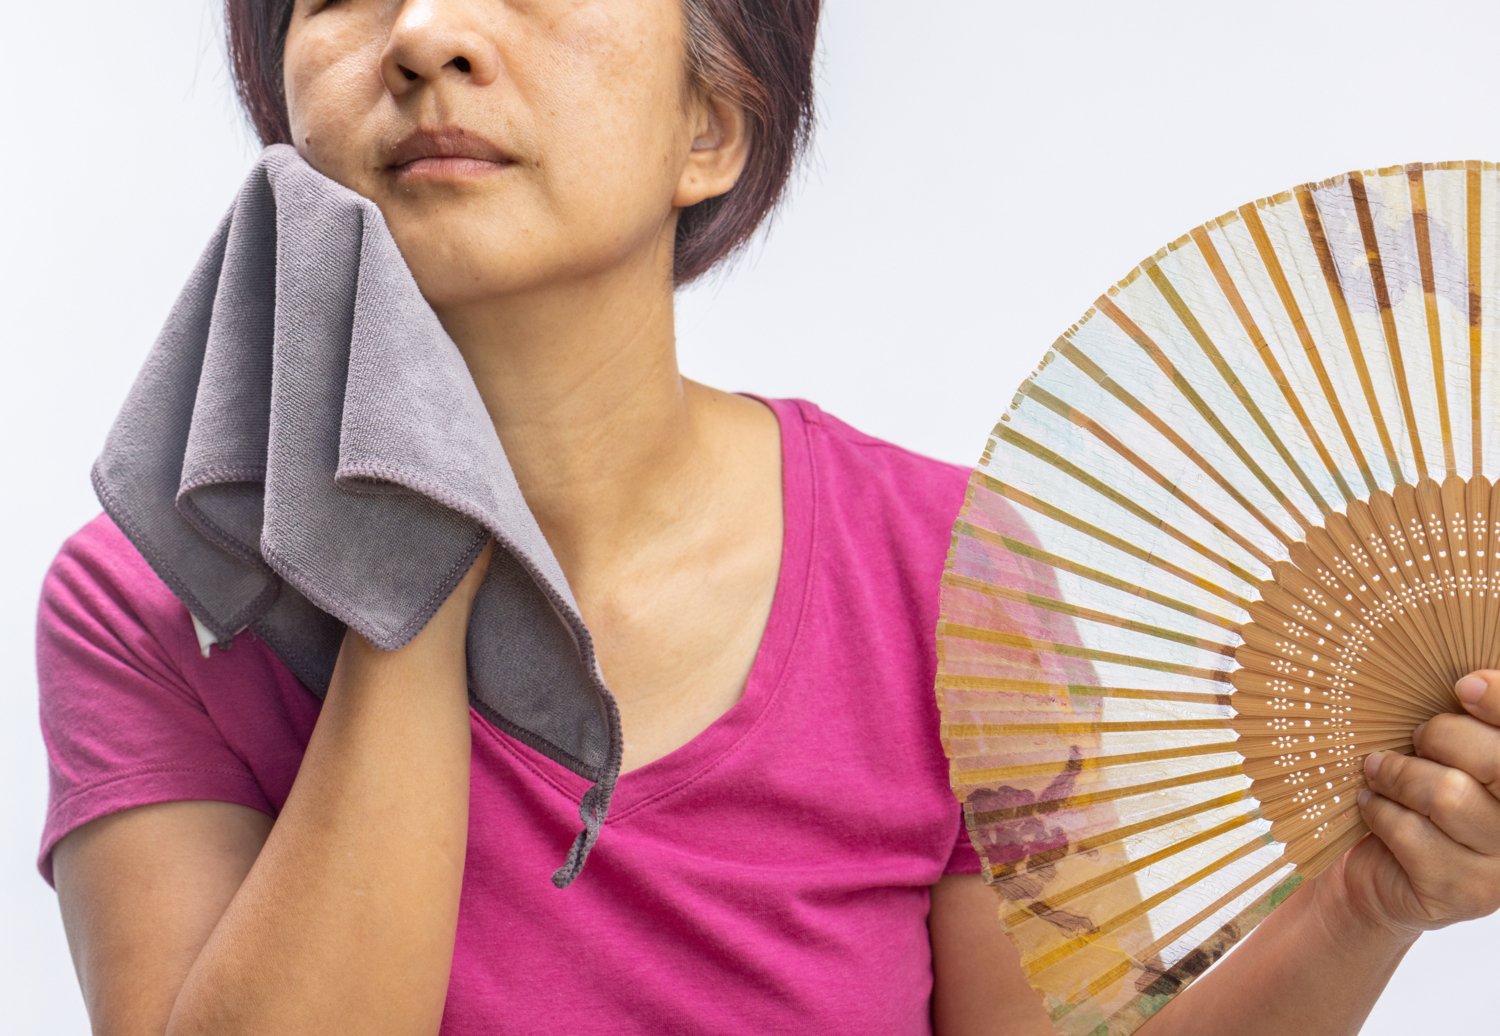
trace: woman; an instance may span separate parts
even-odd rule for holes
[[[236,642],[236,668],[208,675],[193,650],[190,619],[102,514],[67,541],[46,578],[39,631],[43,723],[54,765],[53,799],[39,865],[56,886],[90,1014],[97,1030],[188,1033],[600,1031],[1045,1033],[1051,1030],[1000,928],[946,780],[931,694],[938,577],[968,472],[868,436],[807,402],[722,392],[681,377],[674,356],[673,291],[728,257],[769,213],[806,138],[818,5],[689,0],[424,0],[229,0],[228,20],[242,95],[263,142],[290,142],[320,171],[376,201],[427,299],[466,359],[530,506],[569,579],[620,707],[627,748],[605,833],[581,880],[559,892],[546,880],[570,834],[583,782],[477,717],[467,705],[463,635],[489,550],[415,640],[389,653],[347,633],[322,707],[253,636]],[[1496,858],[1442,839],[1393,799],[1369,813],[1397,856],[1372,839],[1260,927],[1241,951],[1148,1022],[1149,1033],[1353,1032],[1417,931],[1492,908]],[[1437,762],[1401,760],[1385,788],[1409,806],[1462,777],[1479,833],[1499,831],[1500,805],[1475,781],[1500,754],[1500,689],[1491,682],[1473,717],[1433,723]]]

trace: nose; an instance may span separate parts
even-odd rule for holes
[[[482,29],[476,4],[462,0],[411,0],[403,4],[391,27],[387,44],[381,60],[381,75],[392,94],[398,97],[412,90],[423,81],[431,81],[446,73],[450,66],[463,76],[472,78],[478,86],[490,82],[498,74],[499,58],[495,44]]]

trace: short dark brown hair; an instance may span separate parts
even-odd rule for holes
[[[793,167],[810,142],[814,123],[813,64],[821,0],[683,0],[689,82],[744,107],[752,137],[746,165],[734,188],[680,211],[675,241],[673,287],[681,287],[741,250],[782,197]],[[227,47],[237,96],[262,144],[292,143],[283,85],[283,51],[294,0],[224,0]]]

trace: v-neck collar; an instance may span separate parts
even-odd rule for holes
[[[657,759],[618,776],[604,825],[608,826],[685,785],[732,750],[760,722],[779,690],[803,618],[816,524],[815,474],[810,454],[804,401],[793,398],[772,398],[742,391],[735,393],[756,400],[769,407],[778,419],[782,463],[783,539],[777,581],[766,627],[749,671],[743,695],[729,709],[689,741]],[[494,740],[529,768],[577,803],[593,783],[487,722],[477,724],[490,731]]]

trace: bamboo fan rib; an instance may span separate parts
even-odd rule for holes
[[[1171,242],[1107,291],[1051,348],[994,427],[955,523],[941,590],[937,690],[952,784],[1028,977],[1061,1034],[1130,1034],[1299,887],[1366,833],[1355,804],[1365,755],[1379,749],[1411,753],[1411,729],[1439,711],[1461,712],[1452,684],[1474,668],[1500,667],[1500,612],[1493,559],[1500,546],[1500,421],[1496,420],[1500,253],[1500,174],[1495,163],[1451,162],[1351,172],[1241,206]]]

